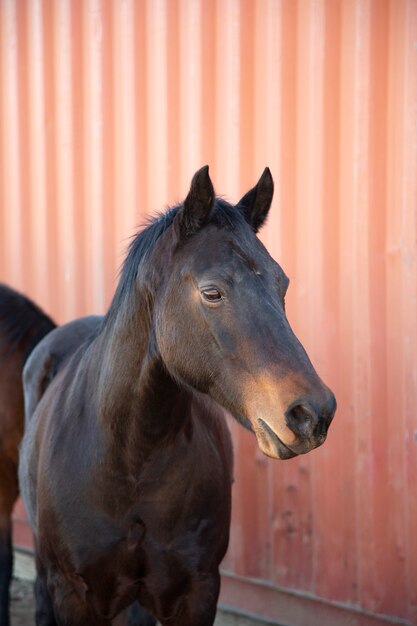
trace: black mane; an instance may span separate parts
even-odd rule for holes
[[[36,305],[32,301],[5,285],[0,283],[0,329],[1,333],[0,340],[0,348],[7,342],[9,351],[15,351],[20,344],[30,338],[25,350],[25,360],[40,340],[48,333],[56,327],[56,324]]]
[[[172,224],[177,213],[183,204],[178,204],[170,207],[163,213],[150,218],[144,228],[138,234],[134,235],[129,247],[128,252],[122,267],[119,282],[114,297],[107,315],[107,319],[119,310],[120,306],[123,301],[131,292],[134,287],[139,267],[141,263],[152,249],[157,241]],[[209,222],[221,228],[229,228],[233,229],[236,224],[241,224],[245,219],[240,209],[221,198],[216,198],[215,208]]]

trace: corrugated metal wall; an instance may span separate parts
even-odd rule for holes
[[[223,601],[273,618],[285,613],[288,623],[309,626],[320,623],[320,603],[313,604],[306,622],[297,611],[310,595],[417,622],[417,1],[407,0],[0,0],[0,279],[26,292],[61,322],[86,313],[106,310],[127,241],[148,212],[183,198],[193,171],[208,162],[217,191],[235,200],[256,181],[265,165],[270,165],[277,185],[271,219],[261,237],[292,279],[287,301],[290,320],[324,379],[336,392],[340,406],[326,445],[305,458],[275,463],[261,456],[251,435],[233,425],[236,454],[236,477],[231,548],[227,557]],[[283,605],[273,608],[278,592],[283,594]],[[363,614],[351,622],[363,625],[368,618]],[[284,593],[286,589],[302,591],[302,595]],[[346,623],[333,616],[328,624]],[[269,582],[259,587],[251,579]]]

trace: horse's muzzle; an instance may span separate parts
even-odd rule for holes
[[[329,390],[325,401],[320,405],[314,405],[312,402],[305,399],[300,399],[293,403],[288,409],[285,414],[286,423],[288,427],[297,437],[297,441],[289,447],[296,454],[303,454],[321,445],[325,441],[328,429],[334,417],[337,405],[334,394]]]

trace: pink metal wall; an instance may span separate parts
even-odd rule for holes
[[[88,313],[105,311],[115,287],[117,271],[129,238],[148,213],[183,198],[193,171],[208,162],[217,190],[234,200],[256,181],[265,165],[269,165],[276,180],[276,195],[269,223],[261,237],[292,279],[287,302],[290,320],[324,379],[335,390],[340,406],[326,446],[303,458],[279,463],[261,456],[251,435],[232,425],[236,454],[232,542],[225,564],[222,602],[297,626],[383,623],[372,614],[385,614],[417,623],[417,0],[0,0],[0,278],[30,295],[60,322]]]

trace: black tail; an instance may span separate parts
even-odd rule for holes
[[[36,305],[31,300],[0,282],[0,349],[8,350],[12,351],[18,348],[21,344],[25,343],[25,359],[27,359],[30,353],[43,337],[56,327],[56,324]]]

